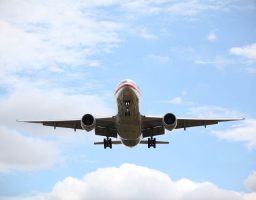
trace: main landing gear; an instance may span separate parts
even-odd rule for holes
[[[148,137],[148,148],[152,147],[155,148],[156,148],[156,138],[153,138],[152,135],[149,139]]]
[[[105,150],[108,146],[111,150],[112,148],[112,142],[111,138],[106,137],[108,138],[104,139],[104,148]]]

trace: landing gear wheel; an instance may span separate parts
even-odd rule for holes
[[[104,141],[104,148],[105,150],[108,146],[111,150],[112,148],[112,142],[111,138],[106,137],[108,138],[104,139],[103,143]]]
[[[156,138],[150,137],[152,138],[148,138],[148,148],[152,147],[155,148],[156,148]]]
[[[107,141],[104,137],[104,142],[103,140],[104,144],[104,149],[106,149],[107,145]]]

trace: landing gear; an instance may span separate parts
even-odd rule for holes
[[[106,137],[108,138],[104,139],[104,148],[105,150],[108,146],[111,150],[112,148],[112,142],[111,138]]]
[[[151,138],[148,138],[148,148],[152,147],[155,148],[156,148],[156,138],[153,138],[151,135]]]

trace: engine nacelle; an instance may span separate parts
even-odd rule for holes
[[[96,124],[96,121],[94,117],[90,114],[86,114],[82,117],[81,122],[81,124],[82,128],[88,132],[94,129]]]
[[[164,128],[170,131],[171,131],[176,128],[177,124],[177,119],[175,115],[171,113],[166,113],[168,114],[165,114],[163,118],[163,122]]]

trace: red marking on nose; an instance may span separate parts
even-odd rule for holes
[[[120,85],[117,90],[116,89],[115,96],[122,88],[126,88],[126,87],[134,89],[137,93],[138,92],[139,95],[140,93],[140,92],[137,87],[129,83],[125,83],[125,84]]]

